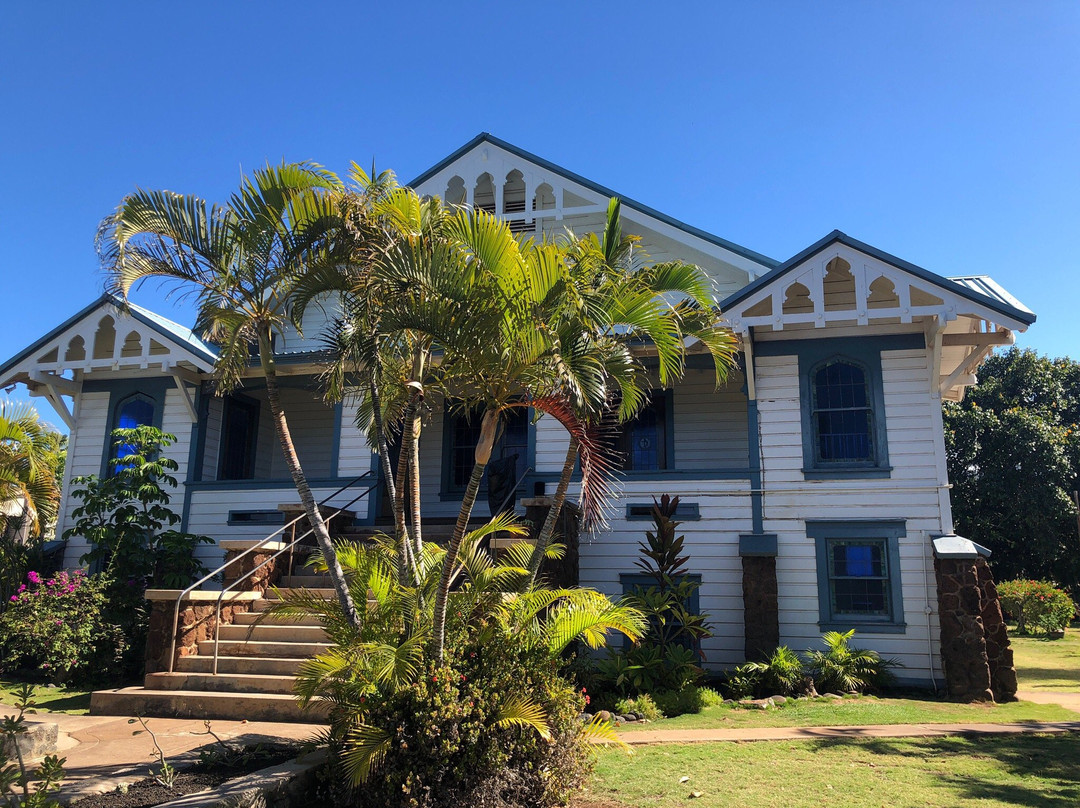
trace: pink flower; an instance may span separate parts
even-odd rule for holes
[[[27,577],[30,582],[36,584],[41,584],[41,578],[39,574],[35,571],[30,571]]]
[[[10,602],[17,602],[20,598],[16,595],[12,595],[10,598]]]

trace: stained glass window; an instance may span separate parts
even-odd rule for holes
[[[868,385],[866,372],[862,367],[847,361],[835,360],[816,370],[812,378],[813,407],[811,417],[814,433],[816,460],[820,463],[872,463],[875,459],[873,432],[874,417]]]
[[[836,540],[827,541],[829,583],[833,617],[852,615],[888,618],[891,614],[889,573],[885,539]]]

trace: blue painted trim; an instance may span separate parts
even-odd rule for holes
[[[775,340],[754,340],[754,356],[800,356],[804,353],[822,357],[842,351],[856,351],[867,355],[894,350],[922,350],[926,348],[924,332],[914,333],[852,337],[837,337]]]
[[[290,478],[286,479],[260,480],[225,480],[203,481],[191,483],[192,491],[222,490],[244,491],[265,489],[269,490],[286,489],[295,487],[294,481]],[[334,477],[328,478],[309,479],[309,485],[313,488],[338,488],[356,478],[348,478]]]
[[[748,440],[748,454],[749,476],[751,484],[752,529],[754,534],[761,534],[764,530],[763,526],[764,518],[763,510],[762,481],[759,424],[759,414],[756,400],[748,400],[747,405]]]
[[[906,536],[906,524],[904,520],[838,520],[828,521],[806,520],[807,536],[815,541],[819,606],[819,629],[824,630],[847,630],[854,628],[863,634],[886,633],[903,633],[907,630],[904,616],[899,549],[899,538]],[[887,619],[832,614],[828,569],[828,541],[833,539],[848,540],[861,538],[884,541],[889,571],[891,616]]]
[[[829,234],[733,294],[720,303],[720,309],[727,312],[756,292],[772,283],[810,257],[837,242],[896,267],[945,290],[998,312],[1030,326],[1036,321],[1036,315],[1028,310],[1015,307],[980,293],[968,287],[892,255],[853,238],[838,230],[834,230]]]
[[[628,481],[645,480],[671,481],[676,482],[686,480],[751,480],[751,472],[747,469],[668,469],[658,471],[618,472],[619,479]],[[546,482],[557,481],[560,476],[560,472],[539,472],[531,475],[533,480]],[[580,482],[580,474],[578,471],[572,478],[572,482]]]
[[[653,503],[628,503],[625,507],[625,520],[630,521],[652,521],[652,512]],[[697,521],[701,519],[699,504],[680,501],[673,518],[678,522]],[[642,508],[646,512],[641,512]],[[639,513],[634,513],[635,509]]]
[[[334,405],[333,440],[331,447],[330,462],[330,470],[335,475],[340,476],[339,462],[340,458],[340,448],[342,431],[343,411],[343,403],[339,401]]]
[[[103,478],[108,475],[112,444],[111,434],[116,427],[118,406],[125,400],[135,395],[141,395],[154,402],[153,426],[161,429],[167,391],[174,383],[171,377],[144,377],[132,379],[88,380],[83,383],[83,392],[108,392],[110,397],[107,423],[103,444],[99,476]]]
[[[683,222],[575,173],[486,132],[483,132],[406,184],[414,188],[432,177],[466,153],[485,141],[566,178],[607,198],[618,197],[622,204],[698,238],[721,247],[766,267],[777,267],[778,261],[770,258]]]
[[[778,553],[778,538],[776,534],[740,534],[739,539],[739,557],[776,557]]]
[[[186,477],[183,483],[184,487],[183,503],[181,517],[180,532],[187,533],[191,507],[191,484],[201,477],[201,463],[199,459],[200,444],[204,442],[204,437],[206,420],[205,416],[206,408],[202,384],[196,387],[194,404],[197,417],[196,422],[191,425]]]
[[[673,390],[669,388],[662,391],[665,411],[664,415],[665,433],[665,469],[676,469],[675,446],[675,426]]]
[[[802,471],[806,480],[822,479],[829,480],[856,479],[886,479],[891,477],[892,466],[881,467],[873,466],[850,466],[838,465],[819,468],[804,468]]]

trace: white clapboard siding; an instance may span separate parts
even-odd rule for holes
[[[634,563],[640,558],[639,545],[652,523],[648,521],[630,521],[625,518],[626,504],[650,503],[654,495],[664,493],[679,495],[684,503],[698,505],[701,520],[683,522],[678,531],[684,535],[690,570],[703,578],[699,596],[701,611],[710,615],[710,627],[715,635],[703,644],[707,667],[714,670],[729,668],[744,661],[744,643],[741,561],[738,554],[739,534],[752,532],[752,524],[748,481],[674,481],[626,481],[612,504],[609,530],[592,535],[583,534],[580,548],[580,583],[613,596],[623,595],[619,574],[639,572]]]
[[[815,541],[806,537],[806,519],[905,519],[907,534],[899,543],[903,607],[907,627],[904,634],[876,634],[860,628],[856,643],[898,659],[904,665],[897,676],[926,682],[931,676],[930,648],[933,654],[933,675],[941,677],[936,613],[932,615],[928,632],[926,605],[936,612],[936,592],[929,544],[932,535],[942,532],[941,492],[945,483],[940,458],[943,447],[940,424],[933,411],[941,404],[931,396],[928,358],[926,350],[883,351],[882,365],[889,457],[893,470],[889,479],[804,481],[797,358],[793,356],[759,357],[756,362],[758,403],[762,437],[764,530],[778,535],[777,573],[779,593],[781,642],[797,649],[815,647],[820,635]]]
[[[225,539],[261,539],[278,529],[281,525],[228,525],[229,511],[275,510],[279,505],[299,505],[298,493],[292,487],[276,487],[263,489],[253,488],[234,489],[218,488],[193,490],[188,529],[191,533],[208,536],[219,542]],[[222,552],[216,545],[201,545],[196,554],[207,566],[213,568],[222,562]],[[339,494],[327,503],[328,507],[343,506],[357,494],[353,491],[347,491]],[[336,487],[314,487],[312,491],[316,501],[320,502],[336,491]],[[368,512],[366,497],[349,506],[349,510],[362,517]]]
[[[356,420],[358,401],[348,397],[343,403],[343,407],[339,439],[339,456],[337,473],[339,477],[352,479],[372,470],[372,454],[365,436],[356,426]]]
[[[67,464],[70,471],[68,488],[63,493],[57,533],[58,537],[75,524],[70,514],[82,502],[71,497],[71,491],[75,488],[73,481],[76,477],[100,474],[107,429],[110,396],[108,392],[81,393],[75,410],[76,428],[70,433]],[[79,559],[89,548],[87,542],[81,537],[73,536],[68,542],[65,552],[65,566],[78,566]]]
[[[189,412],[179,389],[171,388],[166,393],[165,406],[162,416],[162,431],[175,436],[176,441],[166,452],[167,456],[176,461],[179,469],[172,474],[181,484],[173,494],[170,506],[179,514],[183,497],[182,482],[187,479],[189,453],[191,444],[192,424]]]
[[[333,445],[336,439],[334,408],[326,405],[311,391],[284,388],[282,392],[282,405],[285,411],[293,444],[304,471],[309,478],[324,479],[334,476],[331,464]],[[260,434],[260,440],[266,440],[272,457],[270,475],[272,479],[288,479],[290,475],[280,444],[274,431],[269,407],[264,405],[261,416],[270,427],[269,435]]]
[[[207,394],[209,397],[207,403],[207,418],[205,428],[206,432],[203,453],[202,474],[200,479],[207,480],[217,479],[219,451],[223,425],[223,398]]]
[[[690,370],[673,389],[673,422],[675,465],[676,470],[727,469],[746,469],[748,464],[747,406],[745,394],[741,390],[743,382],[741,374],[733,371],[723,387],[717,390],[713,371]]]

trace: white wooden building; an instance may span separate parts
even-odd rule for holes
[[[653,495],[678,494],[692,571],[701,577],[700,609],[710,614],[714,636],[704,645],[709,667],[726,668],[742,662],[762,619],[744,588],[752,559],[769,559],[750,575],[775,567],[775,641],[798,650],[815,646],[823,630],[856,627],[859,643],[902,661],[901,678],[926,684],[941,677],[932,538],[953,532],[940,408],[943,399],[959,400],[983,357],[1034,322],[1035,316],[987,276],[945,278],[835,231],[782,264],[623,197],[624,230],[639,236],[652,261],[676,259],[697,264],[711,275],[725,319],[741,340],[742,366],[717,390],[709,366],[692,361],[683,382],[654,396],[652,405],[625,431],[630,453],[608,531],[581,540],[580,582],[617,596],[630,579]],[[58,536],[71,524],[71,478],[105,472],[111,428],[149,422],[178,437],[171,454],[180,464],[177,501],[185,530],[223,539],[260,538],[280,524],[279,504],[295,501],[257,377],[228,399],[213,396],[208,386],[216,351],[189,329],[134,304],[124,311],[105,295],[0,366],[0,387],[19,382],[49,401],[72,430]],[[411,182],[420,193],[490,210],[508,219],[515,231],[537,235],[600,229],[608,199],[618,193],[484,133]],[[284,401],[300,456],[319,498],[378,467],[353,423],[355,405],[324,406],[317,393],[319,319],[333,314],[314,310],[304,332],[283,341],[278,360],[285,373]],[[462,463],[475,436],[468,426],[431,401],[421,442],[425,514],[433,519],[456,514],[463,486]],[[555,486],[568,438],[557,422],[523,420],[508,429],[496,456],[516,455],[523,497]],[[382,519],[380,497],[372,495],[353,506],[361,523]],[[88,547],[76,537],[68,544],[66,562],[74,566]],[[221,549],[206,546],[206,562],[214,567]]]

